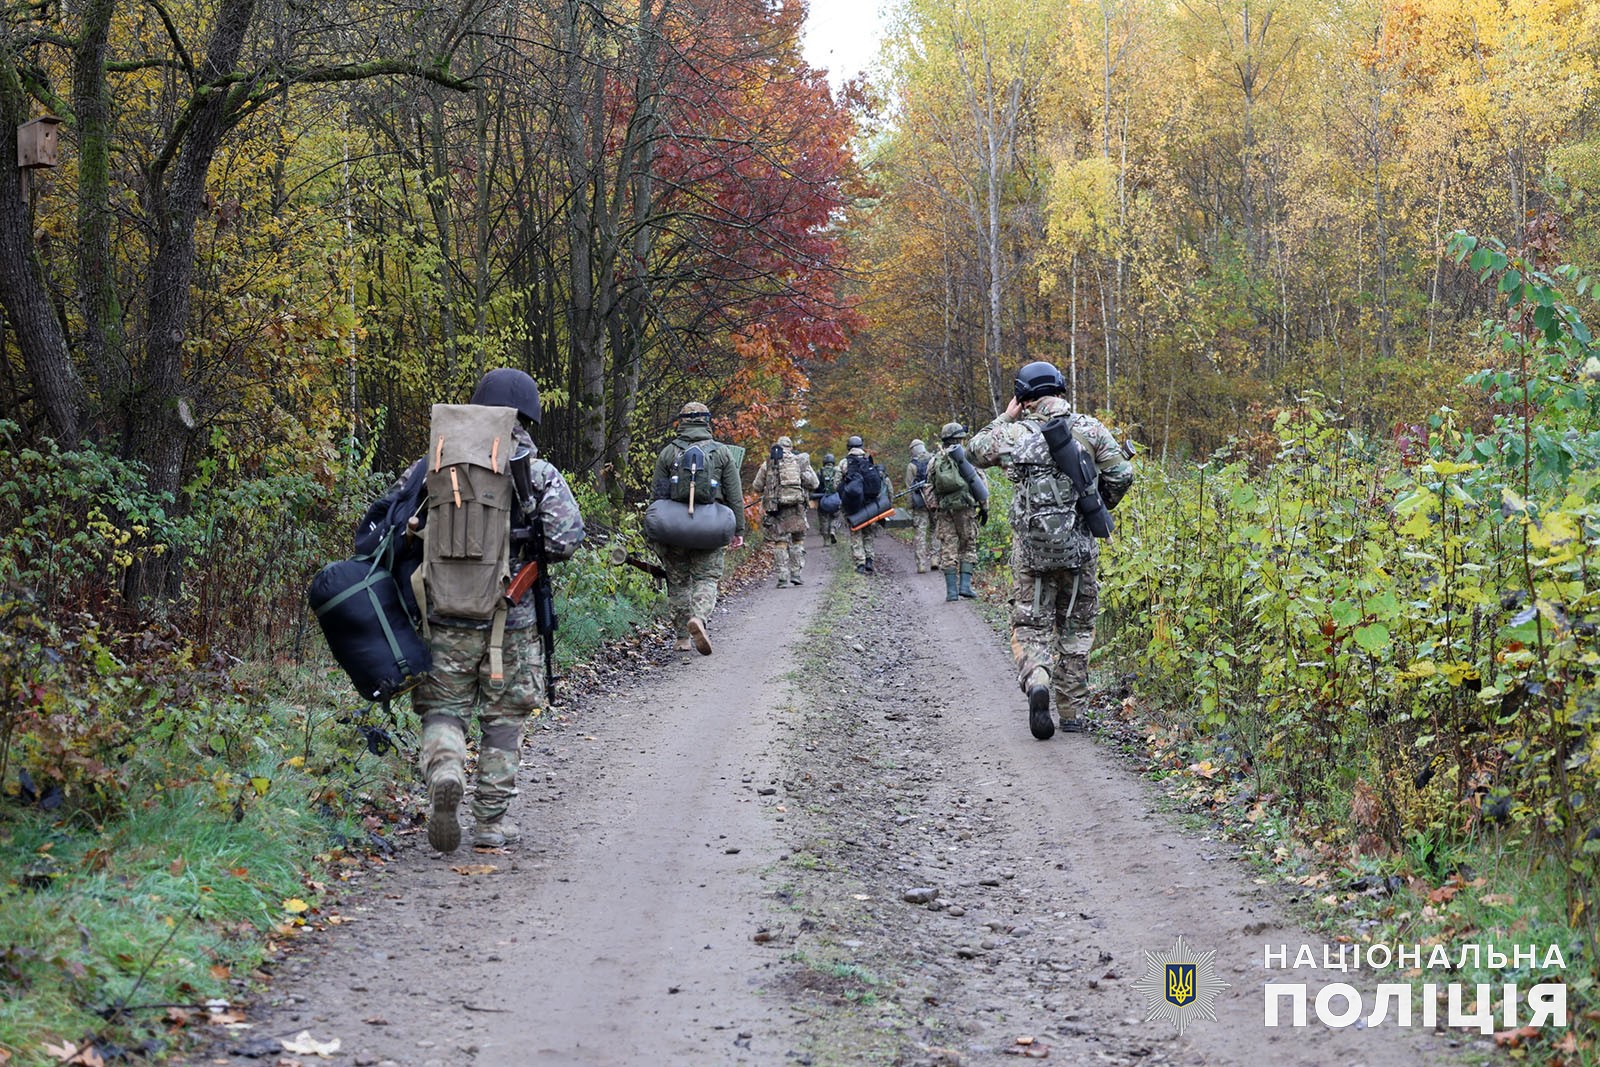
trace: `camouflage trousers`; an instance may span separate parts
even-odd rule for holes
[[[852,530],[849,534],[849,543],[853,562],[858,565],[873,561],[874,557],[874,543],[880,523],[874,523],[859,530]]]
[[[971,508],[940,510],[937,514],[938,561],[942,569],[955,569],[960,564],[975,564],[977,560],[977,544],[978,526],[976,520],[976,510]]]
[[[1088,659],[1092,646],[1098,606],[1097,558],[1092,558],[1081,570],[1032,573],[1013,568],[1014,578],[1011,600],[1012,650],[1018,673],[1019,686],[1026,691],[1030,674],[1039,667],[1048,671],[1055,707],[1064,714],[1081,717],[1089,706]]]
[[[822,535],[825,542],[837,540],[837,533],[842,522],[842,515],[839,511],[829,512],[818,512],[819,523],[819,531]]]
[[[776,578],[779,585],[789,582],[791,578],[798,579],[804,567],[805,559],[805,549],[804,544],[805,532],[781,534],[768,533],[766,536],[774,557]]]
[[[916,508],[911,510],[913,526],[913,543],[918,574],[925,572],[931,564],[938,560],[937,521],[937,513],[926,509]]]
[[[476,715],[481,734],[472,812],[479,821],[491,821],[503,815],[517,792],[516,779],[523,733],[528,718],[537,716],[545,705],[543,650],[536,629],[507,630],[503,642],[503,681],[497,684],[490,678],[489,647],[491,630],[432,624],[430,642],[434,665],[430,678],[414,691],[414,703],[423,725],[418,765],[428,783],[441,776],[455,774],[465,779],[467,723]]]
[[[723,574],[725,550],[721,548],[704,551],[677,548],[652,543],[653,549],[665,568],[668,604],[675,637],[688,638],[688,621],[692,616],[708,622],[717,603],[720,580]]]

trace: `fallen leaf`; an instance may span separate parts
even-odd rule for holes
[[[380,1016],[373,1016],[363,1020],[364,1024],[375,1026],[385,1026],[390,1025],[388,1020]]]
[[[1509,1048],[1516,1048],[1539,1036],[1540,1028],[1532,1026],[1526,1026],[1516,1029],[1497,1032],[1493,1035],[1494,1041],[1498,1047]]]
[[[290,898],[284,900],[282,905],[285,910],[293,914],[300,914],[309,910],[309,906],[304,900],[297,898]]]
[[[468,864],[454,866],[450,868],[453,872],[467,876],[491,874],[499,869],[494,865],[488,864]]]
[[[325,1042],[317,1040],[310,1035],[309,1031],[303,1030],[292,1039],[280,1039],[280,1043],[286,1052],[299,1055],[313,1055],[324,1058],[329,1058],[341,1048],[341,1039],[335,1038]]]
[[[210,975],[219,981],[227,981],[231,976],[231,969],[225,965],[219,964],[215,964],[209,970]]]

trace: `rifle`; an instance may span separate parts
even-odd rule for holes
[[[611,564],[616,566],[629,565],[649,574],[659,581],[665,581],[667,576],[665,568],[628,552],[626,548],[619,544],[612,547],[608,555],[608,559]]]
[[[532,524],[526,528],[512,528],[512,544],[520,547],[517,556],[526,560],[513,578],[506,591],[507,605],[514,606],[531,588],[534,597],[535,622],[543,644],[547,702],[553,703],[555,699],[554,646],[559,620],[555,610],[553,591],[545,542],[543,516],[534,497],[526,463],[517,463],[518,457],[512,457],[511,470],[519,499],[531,503]]]
[[[891,501],[919,489],[931,492],[931,484],[926,480],[913,484],[891,496]]]

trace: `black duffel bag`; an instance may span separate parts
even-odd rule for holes
[[[691,515],[687,503],[657,498],[648,505],[644,516],[643,529],[646,539],[674,548],[702,551],[725,547],[732,541],[738,522],[733,511],[721,502],[699,502]]]
[[[350,559],[328,564],[313,579],[306,595],[335,659],[345,671],[361,696],[370,701],[387,701],[424,681],[432,667],[430,649],[414,626],[402,600],[400,588],[390,571],[369,559]]]

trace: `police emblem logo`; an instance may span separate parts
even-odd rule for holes
[[[1215,951],[1194,952],[1180,935],[1170,952],[1145,952],[1146,972],[1134,985],[1146,997],[1146,1020],[1173,1023],[1180,1037],[1190,1021],[1196,1018],[1216,1021],[1215,1001],[1227,985],[1217,974],[1214,962]]]

